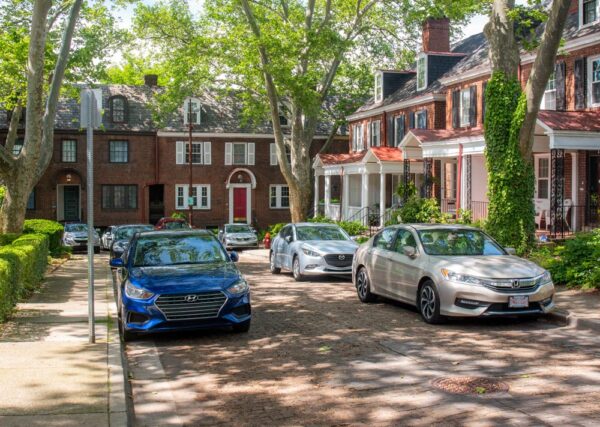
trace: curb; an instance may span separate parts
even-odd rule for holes
[[[558,324],[562,326],[568,326],[572,327],[577,325],[577,319],[572,316],[568,311],[561,309],[556,309],[548,314],[547,313],[545,317],[547,321],[553,323]]]

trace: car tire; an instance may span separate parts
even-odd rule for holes
[[[374,302],[376,300],[376,296],[371,292],[370,287],[370,282],[367,271],[365,267],[361,267],[358,272],[356,278],[356,284],[357,294],[361,302],[366,303]]]
[[[272,251],[270,254],[269,260],[270,258],[270,272],[273,274],[280,274],[281,272],[281,268],[277,268],[275,265],[274,253]]]
[[[427,280],[419,289],[419,294],[417,299],[418,303],[418,309],[424,321],[430,324],[438,324],[443,323],[444,317],[440,315],[440,302],[439,295],[432,280]]]
[[[232,327],[233,331],[237,333],[246,333],[250,330],[251,320],[246,320],[246,321],[236,324],[235,323]]]
[[[135,333],[127,330],[124,325],[124,319],[122,315],[121,316],[118,320],[118,322],[120,333],[121,340],[125,343],[133,341],[136,336]]]
[[[295,281],[299,282],[304,280],[305,276],[301,273],[300,268],[300,262],[298,256],[293,257],[292,267],[292,271]]]
[[[100,252],[100,247],[98,246],[96,247],[94,247],[94,252],[95,254],[99,254]]]

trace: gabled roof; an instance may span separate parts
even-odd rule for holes
[[[427,143],[443,141],[455,139],[478,137],[483,135],[483,131],[480,127],[475,129],[450,129],[452,130],[444,129],[411,129],[410,132],[420,143]]]
[[[559,111],[541,110],[538,115],[538,120],[552,130],[557,131],[595,132],[600,132],[600,112],[596,111]]]
[[[394,147],[371,147],[370,150],[373,154],[379,161],[384,162],[403,161],[403,154],[401,149]]]
[[[354,163],[362,160],[366,154],[366,150],[361,152],[346,153],[334,154],[325,154],[321,153],[317,154],[316,158],[317,162],[319,160],[324,165],[339,165],[343,164]]]
[[[376,163],[383,162],[399,162],[403,160],[403,154],[401,149],[393,147],[371,147],[367,150],[359,152],[336,154],[318,154],[314,162],[314,166],[330,166],[372,162]]]

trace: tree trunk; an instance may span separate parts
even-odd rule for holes
[[[5,233],[21,233],[23,229],[27,204],[32,188],[31,181],[21,174],[15,173],[11,178],[5,181],[5,194],[4,199],[0,208],[0,232]]]

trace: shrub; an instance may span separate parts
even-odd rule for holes
[[[44,234],[27,234],[16,239],[9,245],[0,248],[0,321],[4,321],[10,313],[14,305],[21,296],[35,288],[42,278],[46,268],[48,256],[48,236]]]
[[[10,245],[13,241],[19,237],[19,234],[12,233],[8,233],[6,234],[0,234],[0,246]]]
[[[287,224],[285,223],[277,223],[270,226],[269,226],[268,231],[270,234],[272,239],[273,237],[279,233],[279,231]]]
[[[174,212],[171,214],[171,218],[184,219],[184,220],[187,219],[186,215],[180,212]]]
[[[47,235],[49,240],[49,250],[53,253],[59,252],[61,247],[61,240],[64,229],[62,225],[55,221],[40,219],[33,219],[29,220],[25,220],[23,232],[27,234],[31,233]]]
[[[308,222],[319,223],[334,223],[338,225],[351,236],[359,235],[365,232],[368,228],[358,221],[335,221],[331,219],[324,216],[316,216],[318,217],[311,218],[307,220]]]
[[[413,196],[408,199],[402,208],[399,209],[399,214],[400,220],[404,223],[444,223],[448,221],[448,216],[443,214],[442,213],[436,199],[434,198],[422,198],[417,196]]]

